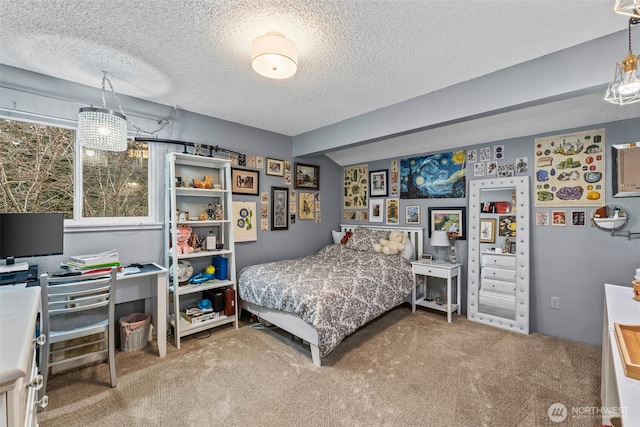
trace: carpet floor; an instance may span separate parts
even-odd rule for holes
[[[224,327],[184,339],[180,351],[169,345],[166,358],[158,358],[154,342],[141,351],[117,353],[118,387],[110,389],[107,363],[52,376],[48,386],[49,406],[38,415],[41,427],[108,426],[516,426],[600,426],[599,417],[588,413],[600,405],[600,380],[601,348],[538,334],[522,335],[478,324],[456,315],[450,325],[442,314],[422,309],[412,314],[408,305],[402,305],[357,331],[323,360],[323,368],[312,365],[308,347],[279,330],[250,327],[246,318],[239,329]],[[566,418],[561,424],[551,421],[549,411],[555,403],[566,408]]]

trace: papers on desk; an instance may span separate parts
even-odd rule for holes
[[[119,271],[123,270],[119,261],[119,254],[114,250],[96,254],[70,256],[70,261],[62,264],[62,268],[66,270],[83,274],[92,274],[111,271],[109,270],[113,267],[118,267]]]
[[[95,254],[80,255],[72,256],[71,255],[69,264],[80,266],[101,266],[113,263],[119,263],[119,255],[114,248],[113,250]]]

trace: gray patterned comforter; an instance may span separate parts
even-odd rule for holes
[[[347,336],[361,326],[399,304],[412,292],[413,278],[410,262],[397,255],[386,255],[348,249],[341,245],[328,245],[313,255],[301,258],[249,266],[240,271],[239,286],[239,296],[242,300],[272,309],[295,313],[318,331],[320,355],[325,357]]]

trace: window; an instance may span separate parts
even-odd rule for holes
[[[66,218],[82,225],[124,225],[151,221],[149,177],[149,144],[130,140],[128,150],[123,152],[96,151],[83,148],[80,152],[74,152],[75,132],[71,129],[13,120],[0,119],[0,180],[2,184],[2,196],[0,200],[0,210],[4,212],[63,212]]]

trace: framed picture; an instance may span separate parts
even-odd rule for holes
[[[369,222],[375,223],[384,221],[384,199],[371,199],[369,209]]]
[[[277,176],[283,177],[284,173],[285,165],[283,160],[274,159],[270,158],[266,158],[266,175]]]
[[[381,170],[377,171],[369,171],[370,193],[370,197],[388,197],[388,170]]]
[[[429,238],[433,230],[457,231],[459,240],[466,240],[466,207],[440,208],[435,208],[429,207]]]
[[[271,187],[271,198],[272,202],[271,217],[271,231],[280,230],[288,230],[288,188],[284,187]]]
[[[312,189],[319,190],[319,166],[299,163],[294,163],[294,176],[295,174],[294,188],[299,189]]]
[[[259,171],[248,170],[233,168],[231,168],[232,194],[259,195]]]
[[[395,198],[391,199],[386,199],[386,214],[387,218],[386,220],[386,224],[399,224],[399,199]]]
[[[343,209],[362,209],[368,207],[368,165],[364,164],[355,166],[347,167],[343,168],[344,176],[344,199]]]
[[[480,218],[480,243],[495,243],[496,225],[496,219],[488,218]]]
[[[298,195],[298,216],[300,220],[315,220],[315,214],[314,193],[300,192]]]
[[[582,210],[578,210],[576,211],[572,211],[571,214],[571,225],[574,226],[582,226],[582,227],[586,226],[586,211]]]
[[[412,225],[420,224],[421,221],[420,216],[420,206],[414,205],[410,205],[412,206],[407,206],[405,207],[406,217],[406,224],[414,224]]]
[[[233,224],[234,242],[257,241],[256,214],[255,216],[256,209],[256,202],[234,201],[232,202],[233,218]]]

